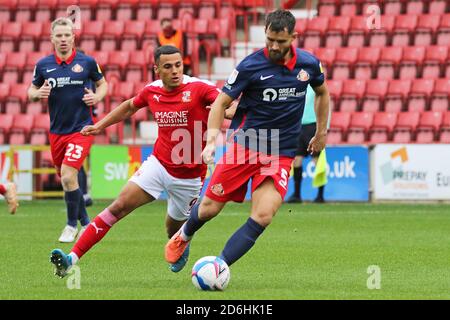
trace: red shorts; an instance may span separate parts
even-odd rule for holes
[[[248,181],[252,178],[252,193],[269,177],[273,179],[275,187],[283,199],[286,195],[290,170],[293,158],[282,156],[273,156],[271,157],[246,149],[238,144],[234,144],[234,146],[227,151],[216,166],[210,181],[205,195],[211,199],[220,202],[234,201],[237,202],[243,202],[246,194]],[[233,153],[237,159],[229,158]]]
[[[78,132],[66,135],[49,134],[49,139],[51,148],[51,152],[54,164],[59,174],[61,169],[62,164],[75,168],[79,170],[83,164],[84,160],[88,155],[94,140],[94,136],[83,136]]]

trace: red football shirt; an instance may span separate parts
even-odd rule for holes
[[[213,83],[184,75],[182,84],[172,91],[168,91],[164,88],[161,79],[149,84],[133,99],[133,103],[137,108],[149,107],[158,125],[158,137],[154,146],[153,154],[173,177],[188,179],[199,177],[205,178],[207,167],[202,160],[201,153],[206,143],[206,137],[207,121],[209,113],[209,106],[213,103],[220,91]]]

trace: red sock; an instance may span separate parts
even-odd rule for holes
[[[3,195],[6,193],[6,189],[4,185],[2,184],[0,184],[0,194]]]
[[[80,258],[105,236],[115,222],[117,222],[117,218],[115,218],[107,208],[102,213],[97,216],[88,226],[84,232],[81,237],[75,244],[71,252],[75,253],[79,259]]]

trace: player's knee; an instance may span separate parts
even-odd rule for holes
[[[199,209],[199,218],[204,221],[210,220],[211,219],[218,215],[218,214],[221,210],[223,206],[219,203],[215,201],[208,199],[205,198],[201,203]]]
[[[252,219],[260,225],[264,227],[266,227],[271,223],[273,218],[275,214],[271,211],[265,210],[261,211],[259,211],[251,214]]]
[[[72,191],[72,190],[76,189],[77,185],[77,181],[72,175],[68,174],[63,174],[61,177],[61,182],[64,190],[68,190]]]

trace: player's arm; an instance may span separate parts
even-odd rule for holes
[[[89,135],[94,135],[98,134],[103,130],[108,127],[112,125],[122,121],[130,117],[140,109],[133,104],[133,99],[130,99],[123,102],[117,107],[110,112],[101,120],[94,125],[90,125],[86,126],[81,130],[81,134],[88,136]]]
[[[218,135],[225,116],[225,111],[234,99],[228,95],[222,92],[217,97],[213,104],[212,104],[210,113],[208,119],[207,140],[205,148],[202,154],[205,163],[213,163],[214,157],[216,139]]]
[[[237,109],[238,103],[239,102],[235,100],[226,108],[224,117],[227,119],[232,120]]]
[[[43,85],[39,87],[33,84],[29,87],[28,92],[27,92],[29,100],[33,102],[36,102],[42,99],[47,99],[49,96],[52,88],[50,84],[49,84],[47,80],[46,79]]]
[[[84,91],[85,93],[82,99],[88,106],[92,106],[103,100],[106,95],[108,91],[108,85],[104,77],[99,80],[95,82],[96,86],[96,92],[94,93],[91,89],[85,88]]]
[[[314,106],[316,117],[316,131],[315,135],[311,140],[308,147],[308,151],[312,153],[320,152],[324,148],[326,144],[327,128],[328,117],[329,113],[329,94],[328,89],[325,82],[323,84],[317,87],[312,87],[315,92],[315,102]]]

